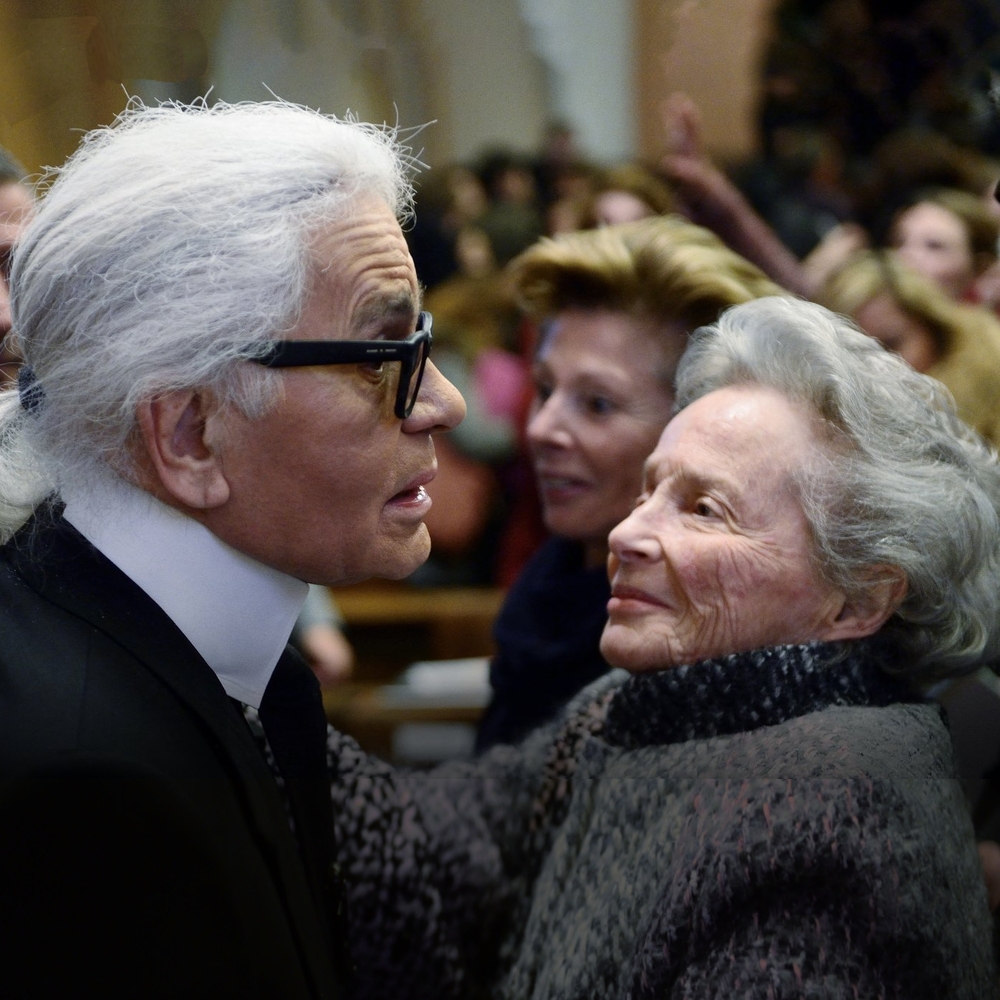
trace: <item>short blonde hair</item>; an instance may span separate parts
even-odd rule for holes
[[[658,324],[680,324],[688,331],[715,321],[724,308],[767,295],[789,295],[753,265],[731,250],[712,233],[677,216],[660,216],[601,229],[568,233],[542,240],[510,262],[509,273],[520,304],[534,318],[541,321],[568,309],[606,310],[621,312]]]

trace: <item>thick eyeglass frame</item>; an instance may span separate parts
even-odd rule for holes
[[[253,360],[267,367],[278,368],[346,364],[382,363],[400,361],[401,367],[394,409],[395,416],[402,420],[410,416],[416,401],[433,341],[432,332],[433,319],[429,312],[420,312],[415,332],[405,340],[347,341],[279,340],[272,343],[269,352]]]

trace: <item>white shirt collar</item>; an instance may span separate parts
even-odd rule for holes
[[[258,562],[221,541],[204,526],[112,474],[82,487],[66,486],[60,491],[65,506],[64,518],[131,579],[172,619],[217,675],[227,694],[256,709],[307,595],[309,585]]]

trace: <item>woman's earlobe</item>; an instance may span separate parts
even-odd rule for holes
[[[222,505],[229,499],[229,489],[218,448],[218,435],[210,432],[220,415],[214,397],[206,391],[188,390],[176,390],[160,394],[139,404],[136,414],[144,447],[146,474],[151,480],[152,492],[165,501],[188,511],[208,510]]]
[[[832,640],[842,640],[862,638],[874,634],[885,624],[906,597],[908,585],[905,575],[899,567],[883,564],[870,567],[865,575],[867,579],[865,590],[856,598],[845,599],[835,618],[829,625],[824,639]]]

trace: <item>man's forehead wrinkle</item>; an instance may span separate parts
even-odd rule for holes
[[[386,227],[386,218],[378,211],[368,211],[350,215],[333,220],[327,227],[320,228],[313,234],[312,245],[314,267],[320,272],[326,272],[347,260],[353,262],[369,255],[384,254],[397,258],[393,263],[404,266],[410,262],[409,248],[398,224]],[[359,252],[359,243],[365,248]]]

